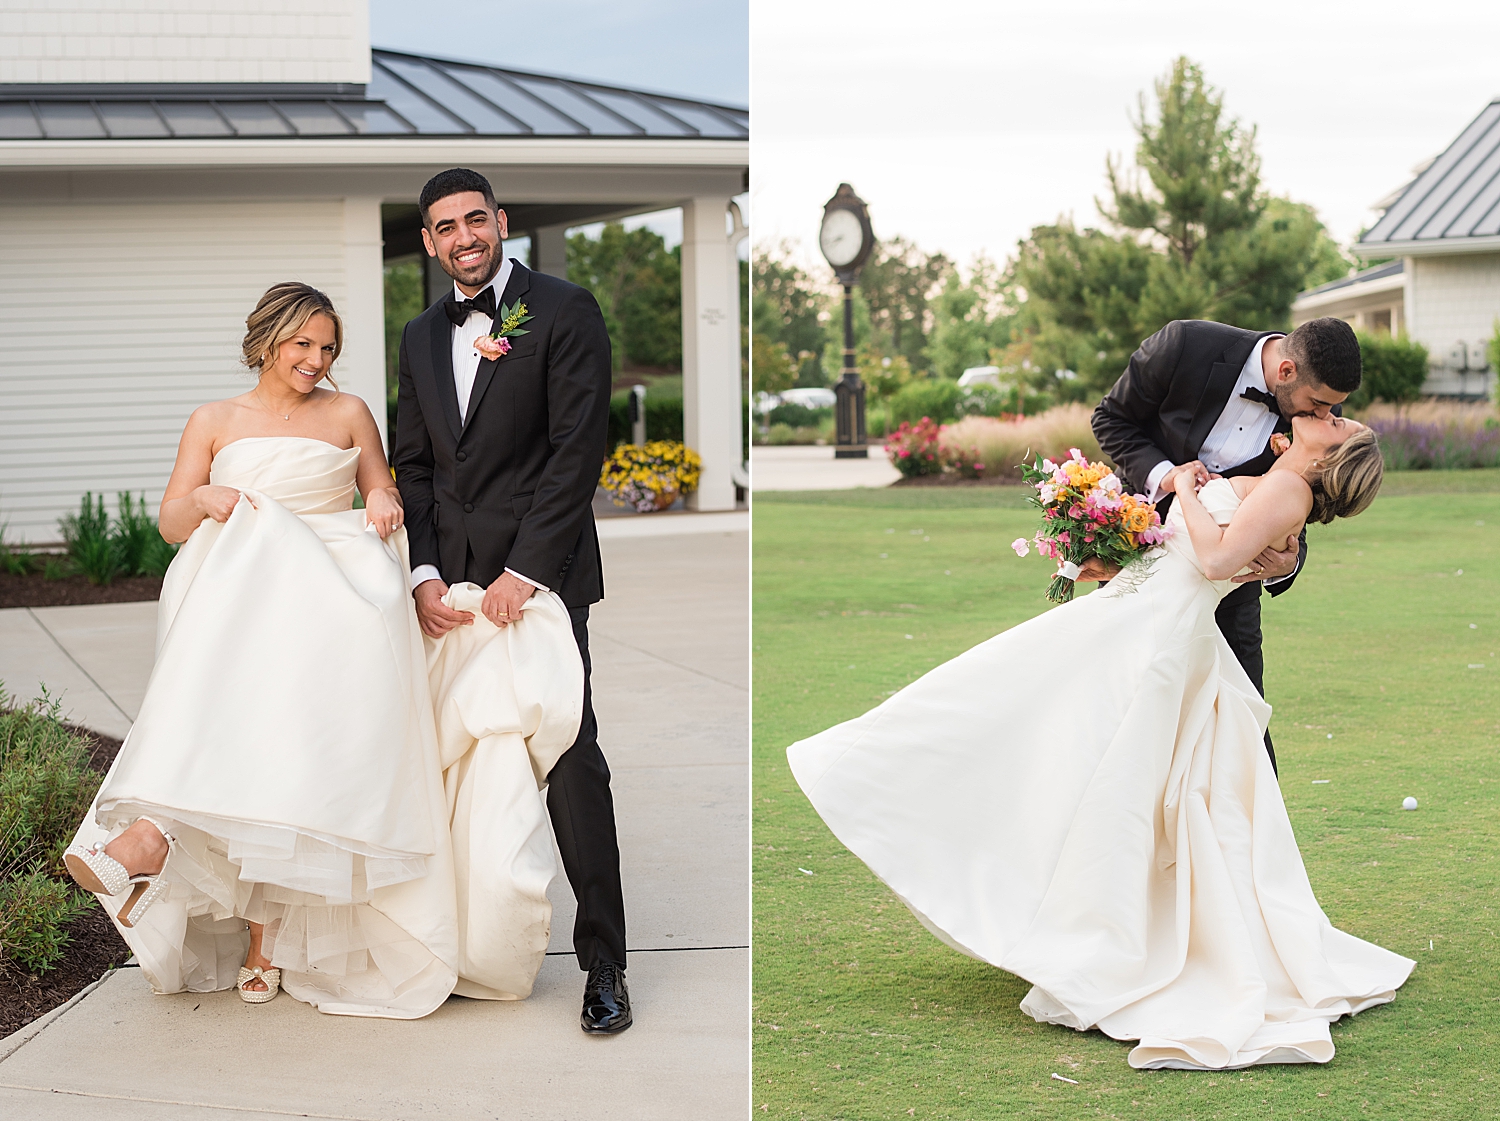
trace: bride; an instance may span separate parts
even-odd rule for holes
[[[1217,629],[1214,609],[1252,558],[1298,533],[1305,522],[1354,516],[1373,501],[1383,472],[1374,432],[1350,419],[1303,416],[1292,420],[1293,442],[1265,476],[1211,480],[1196,491],[1192,470],[1175,473],[1174,537],[1099,590],[1006,631],[930,672],[867,714],[790,746],[788,760],[801,787],[840,841],[870,866],[932,932],[952,947],[1031,981],[1021,1009],[1039,1020],[1137,1041],[1128,1060],[1137,1068],[1224,1069],[1267,1063],[1328,1062],[1334,1054],[1328,1023],[1393,998],[1415,963],[1332,927],[1313,895],[1262,738],[1271,714]]]
[[[424,647],[413,606],[401,499],[389,472],[374,419],[360,397],[339,392],[330,370],[344,343],[342,324],[328,296],[302,283],[271,287],[248,318],[242,358],[259,376],[249,393],[198,408],[186,426],[159,516],[164,538],[185,543],[163,580],[155,665],[137,720],[64,860],[78,884],[100,897],[158,993],[237,988],[247,1003],[269,1002],[280,988],[328,1013],[413,1018],[432,1012],[452,993],[498,1000],[528,996],[549,939],[553,853],[535,770],[573,741],[581,715],[582,669],[565,610],[556,597],[534,596],[522,625],[500,630],[481,617]],[[459,584],[449,593],[453,609],[477,608],[478,588]]]
[[[271,1000],[280,987],[328,1012],[409,1017],[431,1012],[454,988],[457,939],[452,865],[430,699],[404,575],[401,499],[388,472],[375,421],[359,396],[338,392],[330,371],[343,346],[343,326],[329,298],[307,285],[283,282],[266,292],[248,319],[242,360],[259,375],[250,392],[199,407],[188,420],[160,510],[159,527],[166,540],[185,543],[166,575],[160,603],[156,661],[137,719],[65,861],[78,884],[100,896],[158,992],[236,988],[252,1004]],[[365,500],[363,513],[351,510],[356,489]]]

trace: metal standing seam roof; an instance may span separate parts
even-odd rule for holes
[[[1448,148],[1421,172],[1357,244],[1376,249],[1386,243],[1428,242],[1435,246],[1460,242],[1468,238],[1500,236],[1500,97],[1487,105]]]
[[[507,137],[748,139],[748,109],[559,77],[377,49],[372,51],[372,78],[366,87],[207,87],[70,85],[53,88],[0,86],[0,140],[304,138],[459,136]]]
[[[1350,276],[1335,280],[1298,294],[1297,300],[1321,294],[1339,289],[1404,273],[1404,258],[1360,271]]]

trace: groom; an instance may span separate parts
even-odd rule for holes
[[[424,632],[434,638],[473,619],[442,604],[450,582],[469,581],[487,589],[480,609],[498,628],[509,625],[535,590],[556,591],[568,608],[584,668],[584,711],[577,740],[547,775],[547,803],[563,864],[577,901],[574,943],[580,967],[588,971],[580,1025],[589,1033],[621,1032],[633,1023],[625,977],[626,933],[609,768],[600,750],[591,696],[587,624],[590,605],[603,598],[601,561],[591,505],[604,456],[611,380],[610,344],[601,310],[586,289],[526,268],[502,253],[508,223],[485,176],[457,167],[435,175],[419,194],[425,249],[454,281],[454,290],[405,326],[400,347],[397,428],[393,462],[406,513],[416,611]],[[501,344],[486,337],[501,332],[506,316],[525,325]]]
[[[1115,463],[1131,488],[1153,500],[1164,518],[1175,493],[1172,481],[1179,472],[1192,472],[1199,486],[1210,478],[1263,474],[1276,459],[1269,443],[1273,434],[1288,432],[1293,416],[1329,416],[1361,382],[1361,355],[1353,329],[1340,318],[1320,318],[1304,323],[1289,334],[1250,331],[1211,321],[1175,320],[1140,345],[1123,374],[1093,412],[1092,427],[1102,451]],[[1262,582],[1273,597],[1289,589],[1306,556],[1305,529],[1299,541],[1288,540],[1286,550],[1269,548],[1251,562],[1252,572],[1234,579],[1243,586],[1223,598],[1215,614],[1219,628],[1257,690],[1264,696],[1260,596]],[[1115,573],[1096,560],[1082,569],[1081,579],[1106,579]],[[1264,739],[1274,772],[1277,763],[1268,731]]]

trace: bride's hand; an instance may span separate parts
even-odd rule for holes
[[[238,503],[241,493],[237,488],[206,484],[194,489],[193,497],[196,508],[203,516],[221,523],[227,520]]]
[[[1095,557],[1087,560],[1080,566],[1080,573],[1077,579],[1079,582],[1088,581],[1108,581],[1119,575],[1121,568]]]
[[[1160,485],[1165,492],[1183,495],[1185,485],[1195,491],[1211,479],[1216,477],[1200,460],[1194,460],[1176,467],[1165,477]]]
[[[366,504],[365,511],[367,523],[374,526],[382,539],[386,538],[404,523],[404,512],[398,492],[394,487],[382,487],[371,491],[365,498]]]

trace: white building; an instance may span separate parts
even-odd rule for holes
[[[685,437],[705,461],[697,508],[732,509],[741,450],[737,245],[747,234],[729,200],[748,187],[747,110],[516,71],[370,50],[366,0],[65,0],[33,0],[0,8],[0,516],[11,542],[56,540],[58,516],[75,508],[82,492],[142,491],[158,502],[185,418],[199,403],[244,391],[249,383],[236,358],[246,316],[265,287],[295,278],[327,290],[347,321],[346,349],[336,371],[342,386],[365,397],[383,428],[385,415],[382,261],[418,249],[416,194],[434,171],[461,164],[488,175],[508,213],[513,237],[528,237],[533,267],[564,274],[564,230],[583,223],[682,207]],[[430,295],[449,284],[439,273]]]
[[[1343,317],[1362,330],[1404,333],[1428,347],[1431,365],[1425,392],[1438,395],[1493,396],[1497,373],[1489,367],[1486,345],[1500,316],[1500,97],[1491,102],[1443,153],[1418,169],[1414,179],[1375,205],[1383,217],[1354,245],[1354,253],[1367,260],[1396,259],[1300,295],[1292,306],[1294,324],[1325,315]]]

